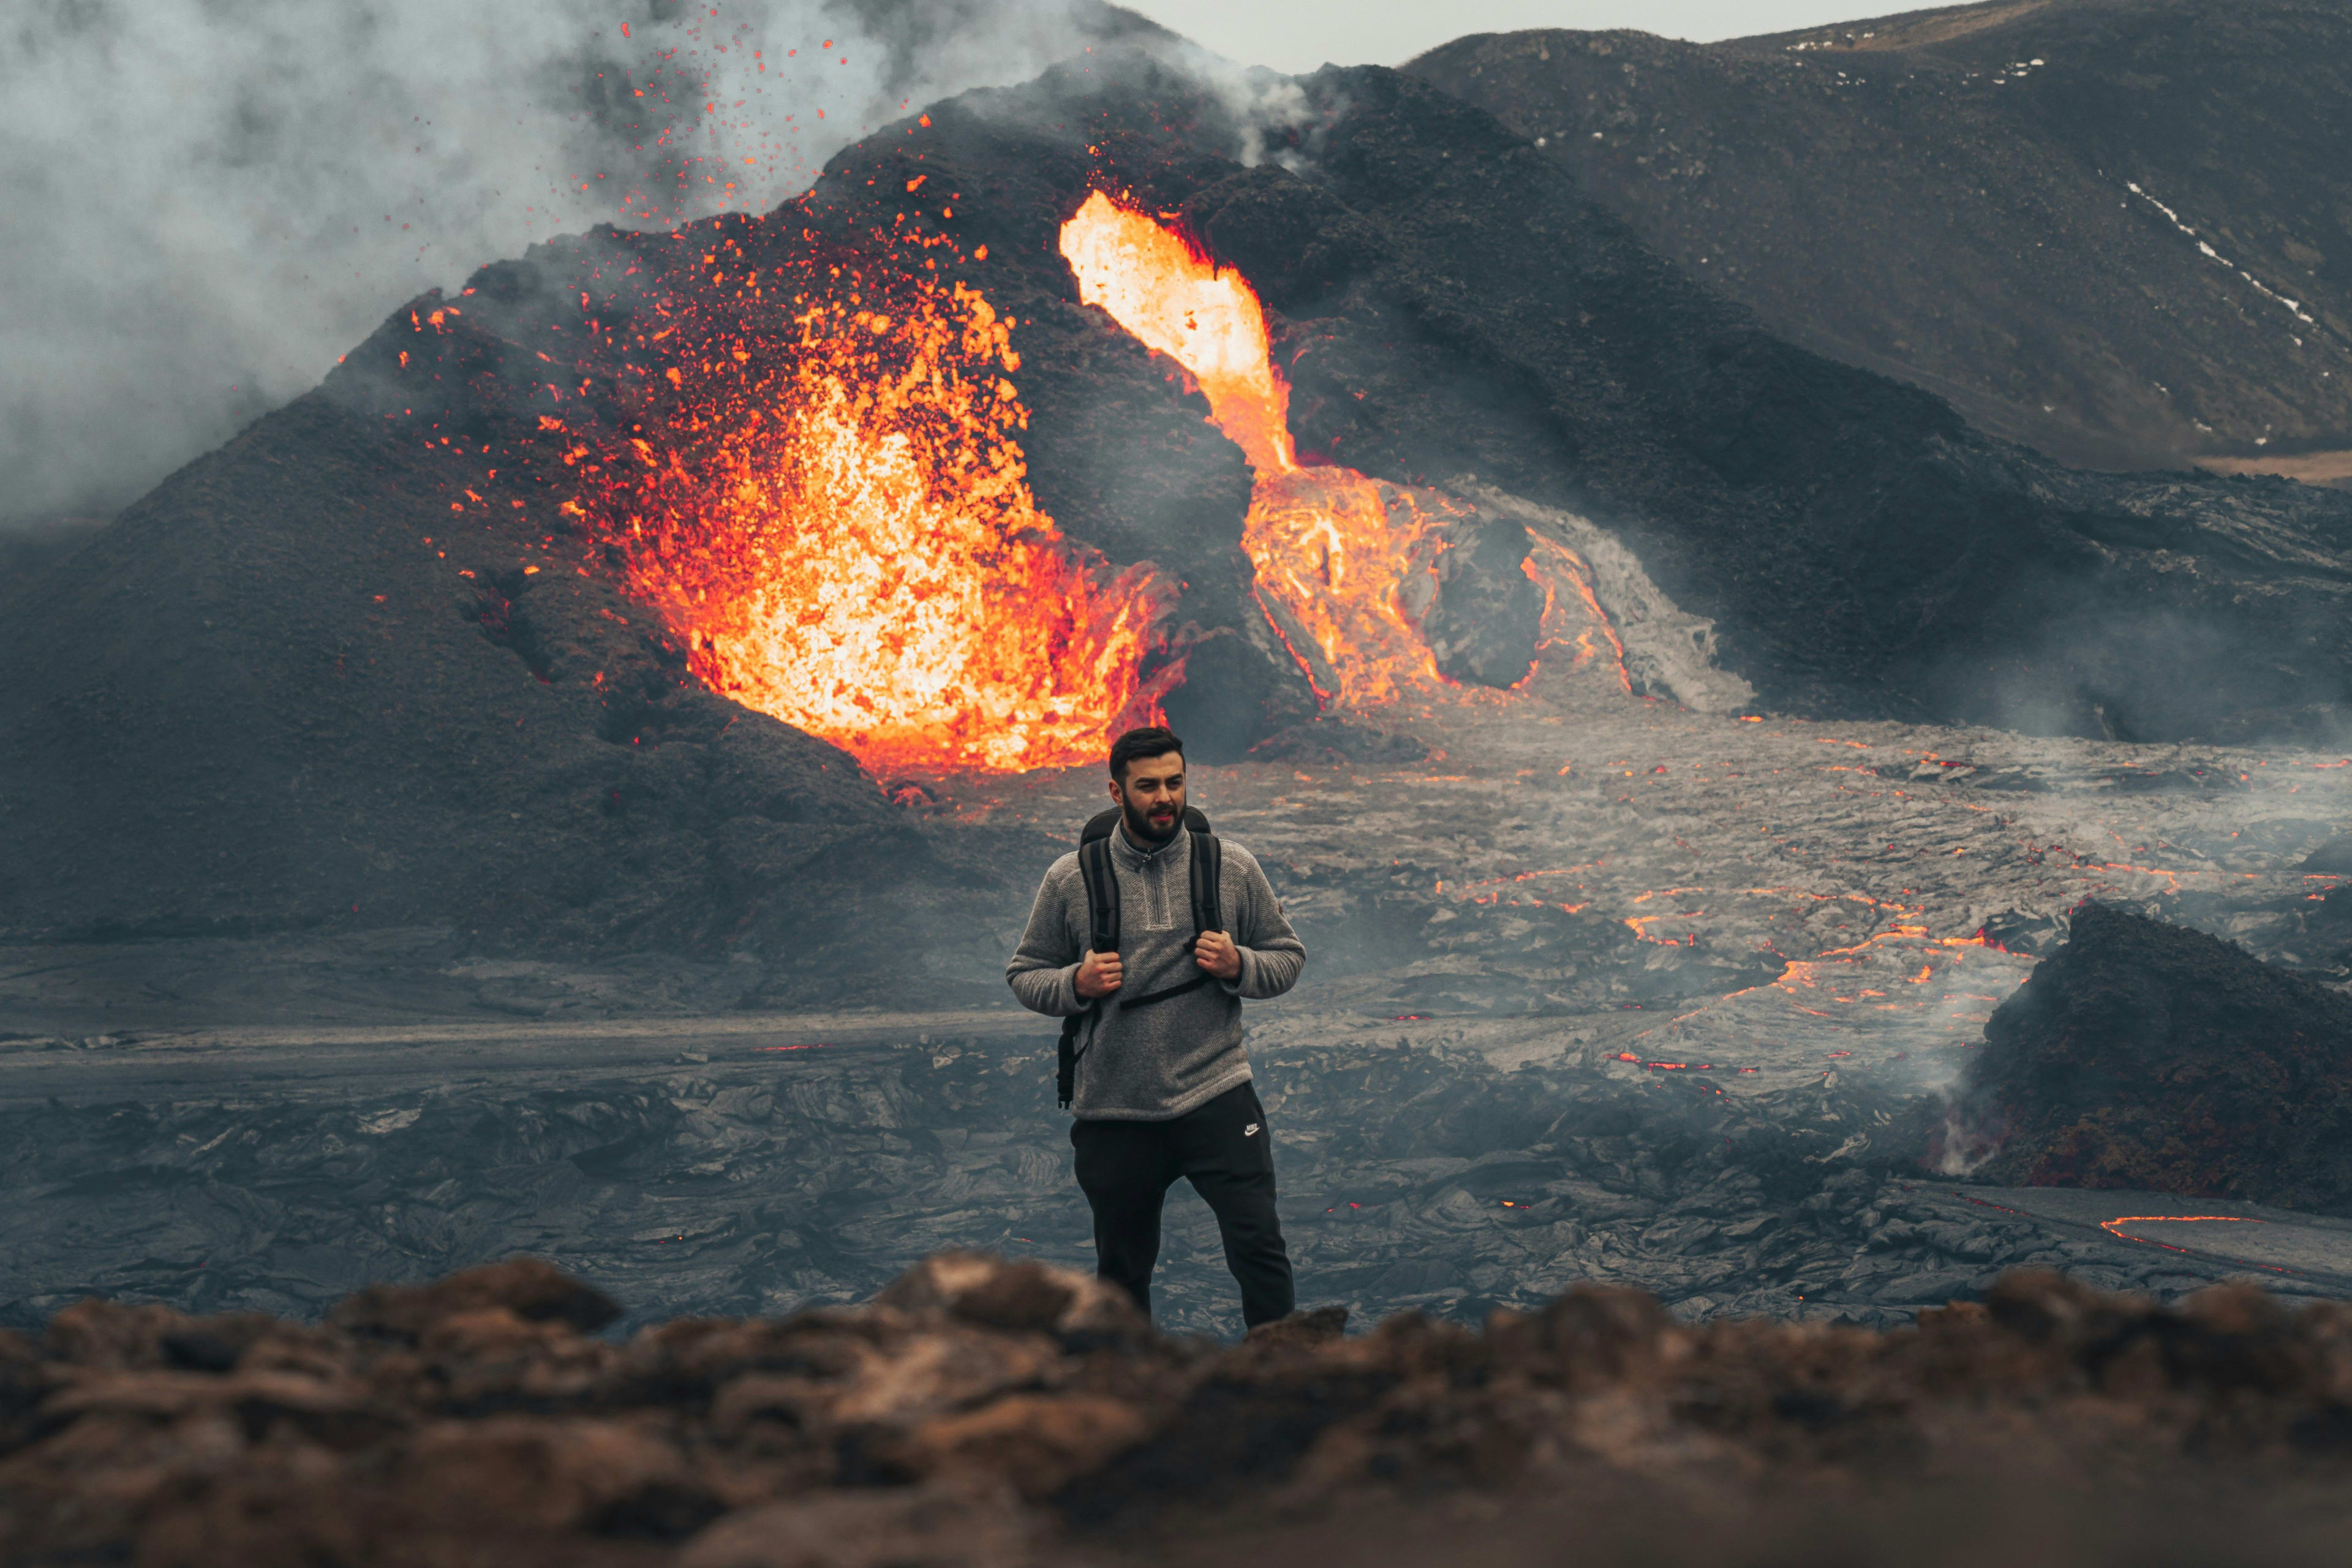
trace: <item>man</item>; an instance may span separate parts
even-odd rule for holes
[[[1122,733],[1109,750],[1110,794],[1120,814],[1108,842],[1119,900],[1118,952],[1091,952],[1088,900],[1077,853],[1062,855],[1047,871],[1006,978],[1024,1006],[1052,1016],[1088,1014],[1078,1037],[1072,1135],[1078,1182],[1093,1210],[1098,1275],[1126,1289],[1148,1314],[1166,1190],[1185,1176],[1217,1215],[1228,1265],[1241,1288],[1244,1322],[1251,1327],[1288,1315],[1296,1303],[1291,1270],[1276,1209],[1276,1184],[1267,1127],[1245,1053],[1241,1000],[1277,997],[1295,984],[1306,955],[1258,864],[1244,848],[1223,839],[1219,895],[1223,929],[1195,935],[1182,742],[1164,727]]]

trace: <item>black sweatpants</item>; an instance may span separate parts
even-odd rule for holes
[[[1160,1252],[1162,1210],[1167,1191],[1180,1176],[1189,1179],[1218,1219],[1227,1263],[1241,1289],[1244,1323],[1251,1327],[1289,1315],[1296,1304],[1292,1273],[1276,1208],[1276,1178],[1265,1114],[1252,1085],[1245,1082],[1170,1121],[1078,1120],[1071,1126],[1077,1180],[1093,1210],[1098,1276],[1126,1289],[1148,1315],[1150,1310],[1150,1280]]]

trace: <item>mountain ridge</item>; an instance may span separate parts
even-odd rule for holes
[[[2335,109],[2352,89],[2352,13],[2295,0],[2224,6],[2203,0],[2006,0],[1702,45],[1629,32],[1537,31],[1468,36],[1426,53],[1404,68],[1488,110],[1538,145],[1652,246],[1801,346],[1933,390],[1979,426],[2081,467],[2179,468],[2205,458],[2239,471],[2352,447],[2352,121]]]

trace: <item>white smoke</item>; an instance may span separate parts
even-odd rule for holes
[[[480,264],[604,221],[640,229],[730,209],[763,211],[803,189],[830,155],[864,132],[942,95],[1024,79],[1130,20],[1092,0],[564,0],[488,6],[437,0],[14,0],[0,42],[0,524],[115,509],[267,409],[305,391],[398,304],[432,286],[454,287]]]

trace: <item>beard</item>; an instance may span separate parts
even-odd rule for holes
[[[1122,820],[1130,837],[1139,844],[1156,847],[1171,841],[1182,824],[1182,806],[1162,802],[1150,809],[1170,813],[1163,824],[1155,824],[1134,802],[1121,801]]]

